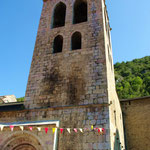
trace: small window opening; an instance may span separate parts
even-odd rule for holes
[[[117,124],[116,115],[116,111],[114,109],[114,114],[115,126]]]
[[[87,10],[88,12],[87,8],[87,4],[86,0],[76,0],[75,4],[74,5],[74,11],[73,24],[81,23],[82,22],[86,22],[87,20]]]
[[[53,45],[53,53],[58,53],[62,52],[63,42],[63,37],[61,35],[57,35],[59,36],[55,37]]]
[[[65,25],[65,21],[66,11],[66,5],[63,3],[61,2],[57,4],[54,10],[53,19],[53,23],[52,28],[55,28],[60,27]]]
[[[82,39],[81,34],[80,32],[75,32],[72,36],[71,42],[72,48],[72,50],[81,49],[81,37]]]

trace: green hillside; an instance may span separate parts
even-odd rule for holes
[[[127,62],[117,63],[114,65],[115,69],[115,73],[116,87],[118,95],[120,99],[125,99],[139,97],[145,96],[149,96],[150,94],[150,56],[147,56],[140,59],[135,59],[132,61]]]

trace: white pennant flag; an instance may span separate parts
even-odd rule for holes
[[[102,128],[99,128],[100,132],[102,132]]]
[[[4,125],[0,125],[1,132],[2,130],[3,132]]]
[[[82,128],[78,129],[81,130],[79,131],[83,133],[83,129]]]
[[[23,126],[19,126],[22,131],[24,130],[24,127]]]
[[[67,130],[70,134],[71,132],[70,128],[67,128]]]
[[[38,131],[41,131],[41,127],[37,127]]]

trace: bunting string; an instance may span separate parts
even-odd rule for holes
[[[68,130],[66,131],[70,134],[72,132],[78,133],[81,132],[79,133],[90,132],[88,131],[94,132],[94,131],[99,133],[101,134],[105,134],[105,129],[103,128],[94,128],[93,124],[91,127],[92,128],[61,128],[55,127],[57,128],[51,128],[53,134],[55,133],[57,129],[59,129],[61,134],[65,131],[63,130]],[[34,127],[32,126],[15,126],[18,127],[23,131],[24,131],[25,127],[29,128],[30,132],[31,130],[32,132]],[[0,125],[0,130],[1,132],[5,129],[3,128],[8,126],[3,125]],[[15,125],[11,125],[9,126],[12,132],[14,131]],[[48,133],[50,128],[46,127],[44,127],[45,132],[46,134]],[[35,127],[39,132],[42,131],[43,128],[41,127]]]

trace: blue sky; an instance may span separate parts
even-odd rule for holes
[[[1,0],[0,5],[0,71],[0,95],[8,95],[13,94],[17,97],[25,96],[25,93],[28,77],[34,47],[38,26],[41,12],[42,8],[42,0],[13,0]],[[113,49],[114,63],[116,62],[129,61],[136,58],[140,58],[150,54],[150,1],[148,0],[140,1],[142,0],[107,0],[107,4],[110,20],[110,24],[112,28],[112,41]]]

